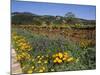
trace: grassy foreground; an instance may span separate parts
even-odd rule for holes
[[[14,48],[15,49],[17,54],[16,59],[20,62],[23,73],[30,73],[47,72],[51,72],[64,71],[81,70],[91,69],[95,69],[95,51],[95,46],[86,46],[82,47],[78,44],[77,44],[72,41],[68,39],[63,38],[65,37],[59,36],[54,38],[45,36],[36,34],[31,32],[32,31],[23,30],[15,28],[13,29],[12,30],[12,44]]]

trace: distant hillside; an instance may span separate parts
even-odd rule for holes
[[[74,17],[73,17],[69,15],[68,17],[58,16],[44,15],[39,15],[27,12],[14,12],[10,14],[12,15],[11,16],[12,24],[16,24],[21,25],[19,24],[24,25],[30,25],[28,24],[33,25],[67,25],[65,24],[72,25],[78,24],[87,25],[95,25],[96,23],[96,21],[94,20],[87,20]]]

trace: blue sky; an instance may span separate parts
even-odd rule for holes
[[[55,15],[60,16],[64,16],[65,14],[69,12],[73,12],[74,13],[76,17],[90,20],[95,20],[96,16],[95,13],[96,15],[95,9],[96,11],[96,7],[94,6],[84,5],[80,5],[66,4],[62,4],[48,3],[44,3],[34,2],[30,2],[16,1],[13,0],[12,3],[12,12],[29,12],[40,15],[52,15],[57,16]]]

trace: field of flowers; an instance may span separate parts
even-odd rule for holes
[[[23,73],[29,74],[33,73],[44,72],[52,72],[65,71],[82,70],[95,69],[96,64],[95,63],[95,45],[89,46],[85,45],[83,41],[82,44],[83,45],[81,48],[80,44],[77,44],[72,41],[69,39],[65,39],[64,37],[60,36],[54,38],[50,37],[37,34],[33,33],[32,31],[24,30],[16,28],[12,28],[12,39],[11,37],[13,47],[16,51],[17,54],[16,59],[19,63],[20,62]]]

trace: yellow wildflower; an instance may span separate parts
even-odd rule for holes
[[[45,67],[42,67],[43,70],[45,70]]]
[[[55,60],[59,61],[57,60],[59,60],[58,56]]]
[[[65,57],[66,59],[70,57],[68,55],[64,55],[64,59]]]
[[[39,60],[42,60],[42,57],[40,57]]]
[[[17,60],[21,60],[21,59],[20,55],[17,55],[16,58]]]
[[[44,56],[41,57],[44,58]]]
[[[25,49],[24,46],[21,46],[20,49],[23,50]]]
[[[17,40],[15,43],[18,44]]]
[[[39,63],[41,63],[41,61],[36,62]]]
[[[58,61],[56,60],[52,61],[55,63]]]
[[[32,74],[32,72],[34,71],[30,70],[26,73],[31,74]]]
[[[19,46],[22,46],[23,45],[22,41],[20,44],[19,42]]]
[[[63,60],[65,61],[67,58],[64,57]]]
[[[16,36],[12,37],[16,40],[18,37],[19,36]]]
[[[32,66],[32,70],[33,69],[36,67]]]
[[[46,59],[44,62],[45,64],[49,62],[47,61]]]
[[[39,72],[43,72],[43,69],[40,69]]]
[[[59,58],[58,63],[62,63],[62,60],[60,59]]]
[[[62,53],[58,53],[60,59],[61,57],[62,59],[63,55]]]
[[[63,53],[66,55],[68,55],[68,53],[66,52]]]
[[[37,56],[37,58],[40,58],[40,56]]]
[[[56,62],[61,63],[63,61],[57,57],[53,62],[56,63]]]
[[[74,60],[74,59],[75,58],[71,57],[66,60],[69,62],[70,62]]]
[[[24,56],[27,54],[23,53],[21,54]]]

